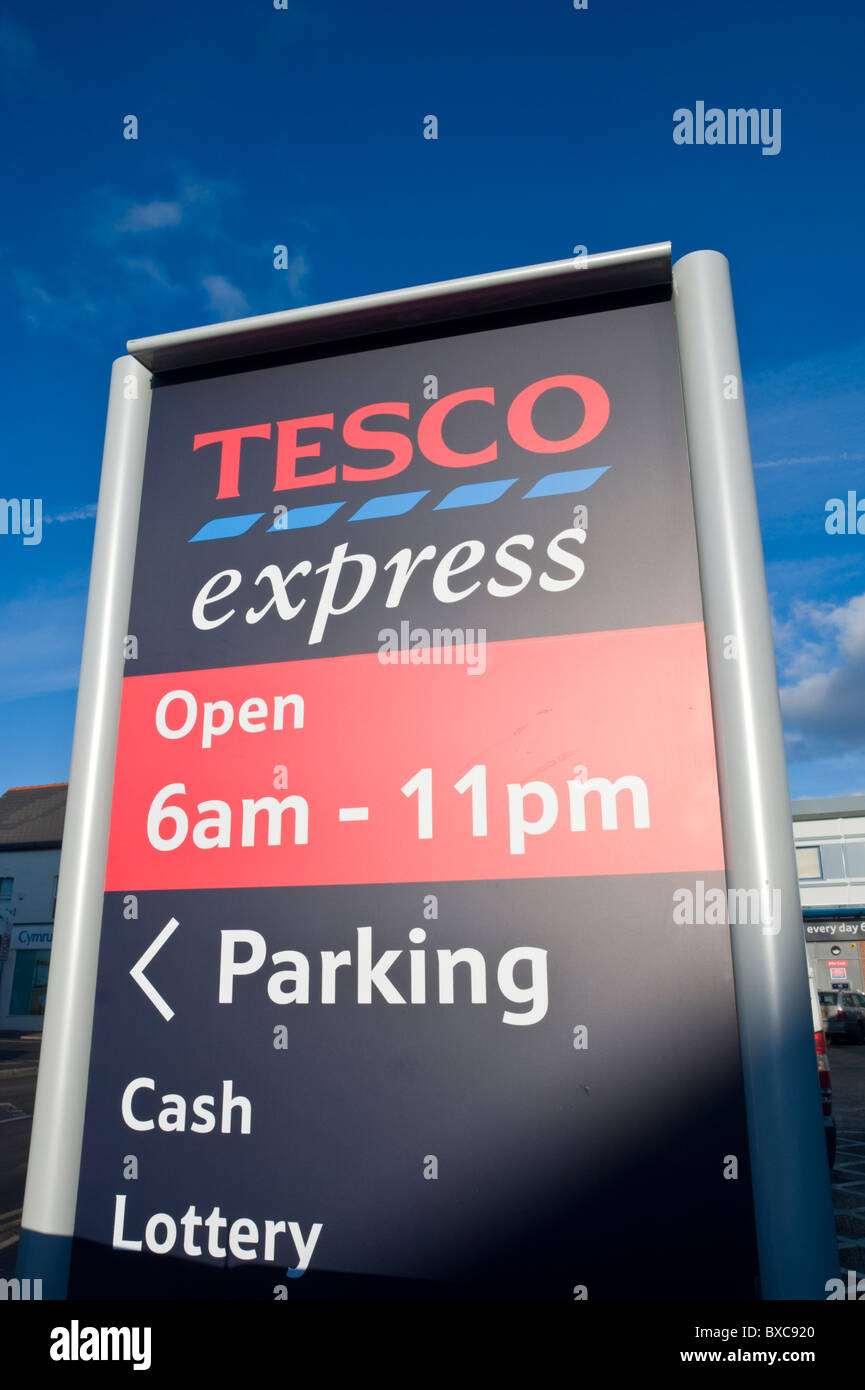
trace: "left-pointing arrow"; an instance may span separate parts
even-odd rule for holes
[[[178,921],[172,917],[163,928],[157,937],[131,969],[129,973],[164,1019],[169,1022],[175,1013],[143,973],[145,969],[179,925]]]

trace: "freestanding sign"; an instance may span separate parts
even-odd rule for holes
[[[103,691],[98,719],[80,711],[70,798],[89,799],[92,821],[64,851],[60,908],[79,915],[77,970],[64,1003],[54,960],[21,1261],[52,1262],[76,1297],[595,1299],[634,1296],[624,1271],[644,1269],[655,1298],[753,1297],[758,1293],[759,1179],[752,1182],[754,1058],[742,1073],[733,968],[735,949],[791,950],[775,878],[757,880],[763,914],[748,922],[696,907],[740,889],[727,855],[715,751],[727,769],[710,679],[698,542],[667,247],[549,266],[140,343],[116,368],[100,523],[136,531],[133,566],[96,554],[93,585],[115,589],[113,614],[92,613],[91,680]],[[79,1050],[78,1093],[56,1114],[61,1014],[85,1032]],[[815,1093],[791,1118],[790,1163],[812,1164],[821,1139]],[[45,1163],[51,1127],[82,1160],[77,1191],[60,1192]],[[125,648],[118,726],[114,721],[118,675],[107,632]]]

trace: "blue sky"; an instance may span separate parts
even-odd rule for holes
[[[129,338],[228,318],[566,257],[578,243],[598,251],[670,239],[675,259],[702,246],[722,250],[731,264],[794,796],[865,794],[865,536],[826,534],[826,501],[865,491],[862,126],[865,19],[857,4],[734,0],[722,6],[594,0],[578,12],[569,0],[365,4],[216,0],[206,5],[5,5],[0,1],[0,91],[6,140],[7,215],[0,230],[0,271],[5,292],[5,431],[0,496],[42,498],[45,522],[39,546],[0,534],[0,788],[67,779],[110,366]],[[673,143],[673,112],[696,104],[781,109],[781,150]],[[439,140],[422,139],[423,118],[438,116]],[[123,140],[123,117],[137,115],[139,139]],[[289,247],[289,270],[273,269],[276,244]]]

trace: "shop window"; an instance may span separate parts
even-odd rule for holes
[[[820,847],[816,846],[796,847],[797,870],[799,879],[804,880],[822,879],[823,875]]]
[[[50,956],[50,951],[18,950],[16,955],[9,1010],[9,1014],[16,1016],[40,1016],[44,1013]]]

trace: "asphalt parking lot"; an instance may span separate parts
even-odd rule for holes
[[[833,1203],[837,1236],[842,1267],[855,1270],[860,1277],[865,1275],[865,1047],[846,1044],[832,1044],[829,1051],[833,1088],[833,1110],[836,1120],[838,1138],[836,1160],[832,1175]]]
[[[31,1124],[41,1038],[37,1037],[18,1037],[0,1036],[0,1277],[14,1276],[31,1128]]]

